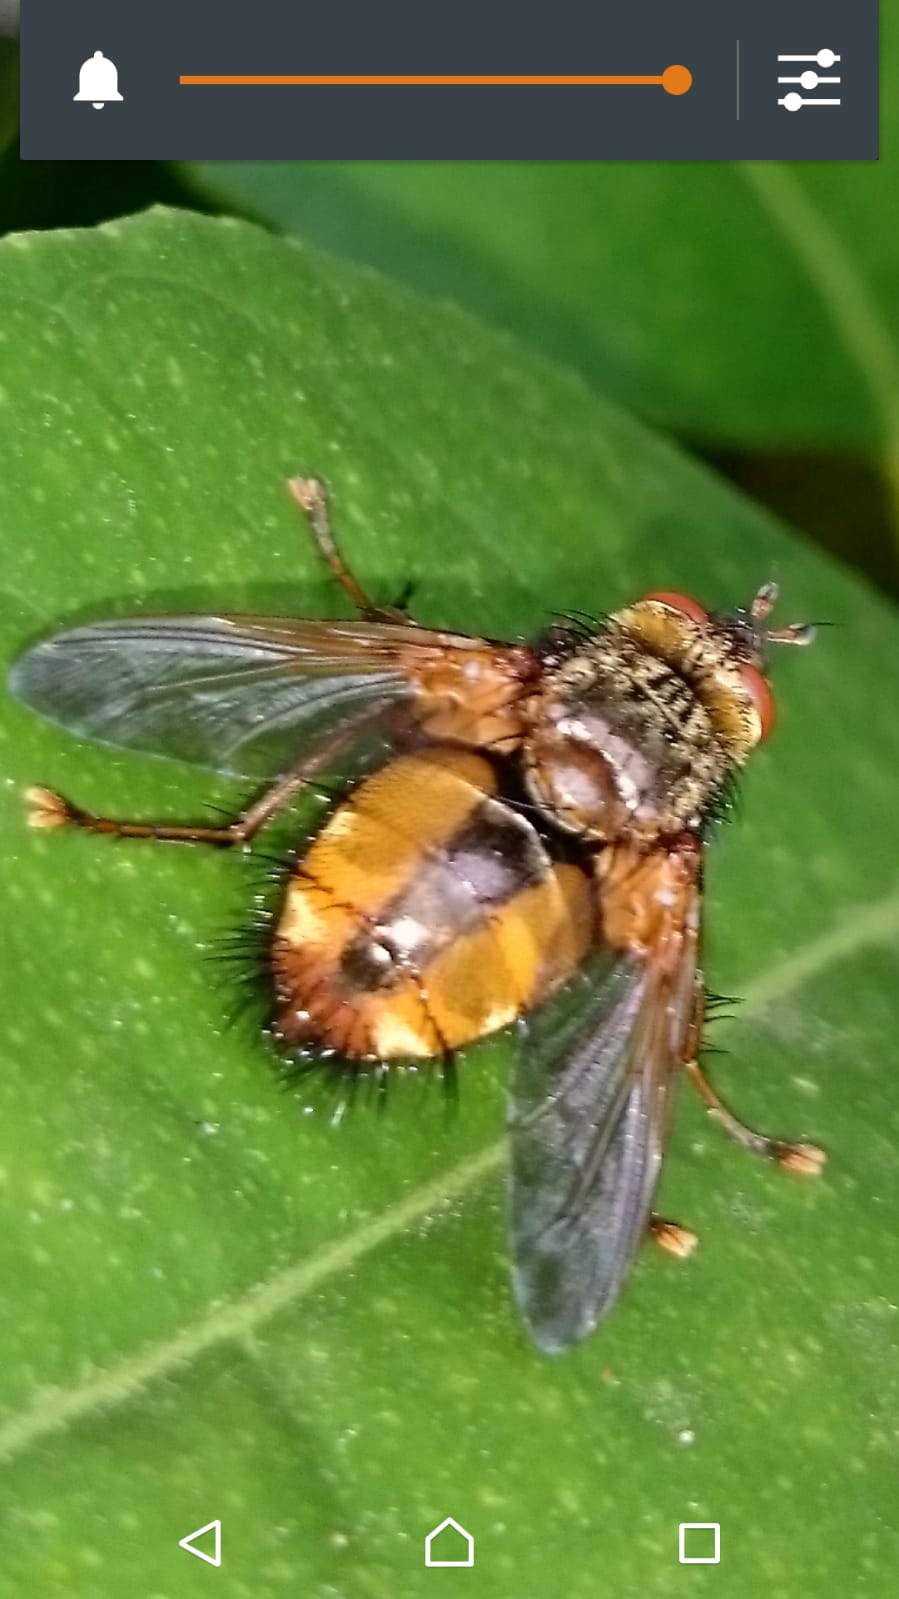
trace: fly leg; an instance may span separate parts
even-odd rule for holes
[[[822,1170],[826,1160],[826,1153],[819,1147],[810,1143],[785,1141],[762,1134],[742,1123],[725,1105],[695,1058],[687,1063],[685,1068],[710,1113],[730,1137],[750,1152],[773,1160],[784,1169],[805,1176],[818,1176]]]
[[[359,612],[370,620],[397,622],[413,626],[402,605],[394,606],[381,606],[372,601],[342,557],[331,527],[325,486],[320,479],[299,477],[289,478],[287,484],[290,494],[306,515],[317,551]]]
[[[731,1138],[749,1152],[774,1161],[784,1169],[803,1176],[819,1176],[826,1162],[826,1153],[811,1143],[787,1141],[761,1134],[740,1121],[723,1102],[697,1060],[701,1049],[706,997],[701,975],[697,975],[694,992],[693,1011],[684,1050],[684,1068],[703,1100],[709,1112]]]
[[[123,821],[95,815],[80,808],[49,789],[34,786],[26,792],[27,816],[30,827],[40,830],[74,827],[112,837],[212,845],[221,848],[247,845],[257,831],[301,789],[352,743],[365,725],[373,720],[372,711],[367,711],[345,724],[334,736],[300,759],[265,789],[253,803],[230,822],[215,827]]]
[[[671,1254],[680,1259],[686,1259],[691,1255],[698,1242],[698,1234],[678,1223],[652,1213],[649,1223],[649,1233],[654,1242],[667,1253]]]

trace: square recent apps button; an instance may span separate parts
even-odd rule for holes
[[[678,1530],[678,1561],[683,1564],[720,1564],[720,1523],[680,1523]]]

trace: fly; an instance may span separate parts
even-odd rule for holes
[[[509,1229],[514,1293],[531,1335],[543,1351],[562,1350],[588,1334],[613,1306],[646,1231],[673,1253],[688,1253],[695,1235],[652,1214],[677,1080],[686,1071],[715,1118],[743,1146],[797,1173],[816,1175],[825,1160],[817,1146],[767,1137],[743,1126],[721,1102],[699,1063],[706,1010],[701,965],[702,855],[733,778],[774,726],[774,701],[765,670],[770,645],[811,643],[813,628],[768,626],[777,588],[763,585],[748,608],[715,614],[679,592],[654,592],[599,621],[572,615],[526,645],[424,628],[402,610],[374,604],[338,553],[321,482],[299,477],[289,483],[323,558],[357,609],[355,621],[328,621],[230,614],[146,616],[102,621],[60,632],[26,652],[12,668],[11,690],[31,707],[78,734],[254,778],[264,786],[248,809],[217,827],[121,820],[94,815],[45,788],[29,790],[29,819],[35,828],[75,827],[109,836],[247,848],[261,828],[329,767],[352,758],[361,772],[286,876],[268,935],[269,1032],[287,1058],[382,1076],[408,1062],[452,1059],[455,1052],[513,1024],[522,1036],[510,1090]]]

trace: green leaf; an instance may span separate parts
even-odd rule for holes
[[[477,1594],[680,1594],[677,1523],[720,1520],[728,1595],[885,1594],[898,1564],[890,1465],[897,1405],[895,971],[899,902],[894,794],[899,735],[887,679],[899,645],[895,616],[859,585],[567,373],[472,320],[364,272],[239,225],[161,211],[93,231],[11,237],[0,246],[0,523],[5,543],[4,655],[75,614],[213,605],[337,615],[340,602],[316,565],[282,484],[289,472],[323,473],[346,552],[366,584],[389,599],[413,576],[420,619],[509,637],[539,628],[553,607],[612,607],[650,586],[694,589],[712,604],[740,601],[769,573],[780,578],[790,611],[840,622],[813,650],[777,662],[782,725],[746,780],[742,821],[716,841],[709,874],[709,981],[746,1001],[716,1035],[731,1050],[717,1074],[750,1118],[821,1139],[832,1152],[827,1176],[805,1187],[745,1159],[683,1095],[661,1206],[702,1231],[701,1250],[684,1266],[646,1251],[614,1319],[576,1351],[551,1361],[528,1346],[509,1300],[503,1238],[503,1095],[511,1046],[505,1039],[468,1053],[456,1116],[427,1077],[398,1081],[383,1116],[360,1105],[336,1127],[311,1094],[280,1095],[253,1029],[225,1029],[229,1002],[202,954],[217,931],[247,919],[258,879],[243,859],[25,831],[21,791],[39,781],[109,814],[185,818],[244,800],[239,787],[193,769],[81,743],[7,701],[1,710],[6,947],[0,1039],[0,1406],[0,1447],[9,1468],[1,1559],[10,1592],[71,1599],[190,1595],[212,1580],[219,1599],[415,1595],[441,1582],[423,1568],[424,1533],[451,1514],[475,1534]],[[176,1544],[213,1517],[223,1520],[223,1566],[214,1577]]]
[[[778,163],[217,162],[192,164],[185,169],[205,194],[356,260],[377,266],[429,294],[448,296],[579,369],[599,389],[676,432],[739,445],[858,447],[899,455],[899,318],[894,284],[899,265],[899,232],[883,222],[899,205],[899,164],[883,163]],[[899,113],[885,105],[884,145],[899,134]]]

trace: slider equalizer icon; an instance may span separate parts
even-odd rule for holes
[[[794,88],[778,99],[778,104],[792,113],[806,106],[833,107],[841,105],[841,98],[827,95],[815,95],[811,93],[821,86],[841,85],[840,74],[832,74],[830,69],[841,62],[841,56],[830,49],[824,48],[813,54],[780,54],[777,59],[779,64],[796,68],[803,67],[802,71],[783,72],[778,75],[778,85],[798,84],[800,88],[808,92],[806,97]],[[823,72],[816,71],[815,67],[822,68]]]

